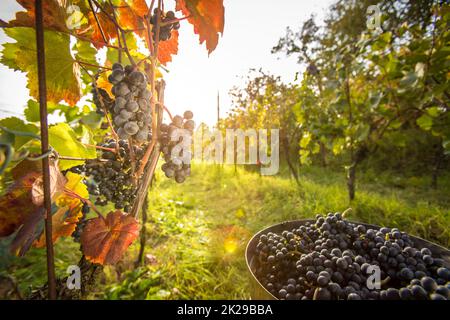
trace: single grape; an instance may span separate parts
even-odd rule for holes
[[[189,111],[185,111],[183,115],[184,119],[188,120],[192,120],[194,115],[193,116],[193,112],[188,110]]]
[[[115,70],[125,71],[124,70],[124,68],[122,64],[118,63],[114,63],[112,67],[113,72]]]
[[[136,122],[129,122],[124,125],[124,129],[127,134],[131,136],[136,134],[139,130],[139,127]]]

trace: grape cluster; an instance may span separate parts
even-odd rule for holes
[[[102,151],[101,159],[93,159],[87,160],[82,171],[87,176],[91,178],[87,183],[88,190],[90,194],[97,197],[95,203],[97,205],[102,206],[106,205],[109,201],[114,203],[116,209],[124,209],[125,213],[131,211],[131,206],[135,199],[137,190],[133,179],[132,172],[131,150],[127,140],[119,140],[117,145],[115,140],[111,139],[100,145],[103,147],[118,150],[118,153],[110,151]],[[133,150],[136,160],[136,166],[140,166],[140,160],[143,156],[145,151],[141,146],[134,145]]]
[[[83,231],[83,229],[87,221],[87,216],[90,211],[90,207],[85,202],[82,206],[81,213],[82,211],[82,216],[79,220],[76,226],[76,228],[74,232],[72,234],[73,239],[77,242],[80,242],[81,235]]]
[[[368,229],[364,226],[345,221],[339,213],[324,216],[318,215],[315,220],[292,230],[285,230],[280,234],[269,232],[260,236],[256,249],[255,274],[266,289],[279,299],[296,300],[394,300],[426,299],[441,300],[450,299],[450,270],[444,267],[444,260],[434,257],[428,248],[416,249],[413,240],[405,233],[395,228]],[[375,268],[380,268],[381,288],[372,287],[368,284]]]
[[[117,133],[120,138],[125,140],[133,137],[137,142],[144,142],[150,140],[152,119],[151,114],[151,109],[150,100],[152,96],[151,91],[147,89],[147,78],[145,74],[137,70],[131,65],[124,67],[119,63],[115,63],[112,68],[112,73],[108,78],[109,82],[113,84],[112,91],[115,97],[114,104],[110,111],[112,113],[114,126]]]
[[[159,40],[162,41],[166,41],[170,39],[171,37],[172,30],[178,30],[180,27],[180,22],[177,21],[173,23],[167,23],[176,19],[175,14],[173,11],[169,11],[165,13],[161,11],[160,15],[162,23],[166,23],[168,24],[161,25],[160,28]],[[153,14],[150,19],[150,22],[154,27],[156,24],[156,20],[158,11],[158,8],[155,8]],[[153,27],[152,30],[153,40],[157,39],[156,38],[156,29],[157,28]]]
[[[183,140],[188,134],[191,139],[192,137],[195,126],[193,119],[193,113],[190,111],[186,111],[183,116],[176,115],[172,120],[172,121],[169,125],[163,124],[161,125],[160,130],[159,141],[161,145],[161,150],[164,156],[165,163],[161,167],[162,170],[168,178],[174,178],[177,183],[183,183],[188,175],[190,177],[191,169],[191,164],[183,160],[187,148],[190,148],[190,144],[184,148],[180,148],[181,144],[186,141]],[[177,155],[175,148],[178,146],[179,151]]]

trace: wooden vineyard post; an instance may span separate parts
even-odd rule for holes
[[[44,33],[43,23],[42,0],[35,0],[36,44],[37,50],[38,72],[39,98],[40,112],[41,147],[42,154],[48,154],[49,147],[48,136],[47,107],[45,63],[45,56]],[[52,300],[56,299],[56,282],[54,260],[54,251],[52,237],[52,219],[51,206],[50,183],[49,156],[45,156],[42,160],[43,186],[45,213],[45,229],[46,247],[47,265],[48,287],[48,299]]]

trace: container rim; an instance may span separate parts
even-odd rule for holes
[[[296,220],[289,220],[279,223],[271,225],[255,233],[248,242],[245,251],[245,258],[247,267],[253,279],[259,286],[264,291],[265,295],[273,300],[279,300],[275,296],[270,293],[261,283],[252,270],[253,260],[253,256],[251,256],[255,250],[257,241],[260,235],[271,231],[276,232],[283,227],[287,229],[291,229],[295,226],[297,227],[305,224],[308,222],[314,222],[316,219],[300,219]],[[433,254],[440,251],[440,256],[445,260],[446,267],[450,268],[450,250],[440,245],[416,236],[409,235],[412,239],[417,247],[421,248],[426,247],[430,249]],[[368,228],[371,228],[378,231],[382,226],[364,223],[359,221],[345,220],[351,223],[360,224]]]

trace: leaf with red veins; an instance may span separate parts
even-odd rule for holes
[[[108,213],[107,218],[99,217],[89,220],[86,225],[81,236],[81,241],[83,253],[89,261],[103,265],[110,264],[115,264],[120,260],[127,249],[134,241],[138,237],[139,231],[139,226],[138,222],[133,216],[125,214],[119,210]]]
[[[179,32],[176,30],[174,30],[170,39],[166,41],[163,41],[159,42],[158,57],[159,62],[164,65],[168,64],[167,63],[172,61],[172,55],[176,55],[178,52],[178,42]]]
[[[194,26],[194,32],[199,35],[201,45],[205,41],[209,54],[216,49],[219,39],[219,33],[223,35],[225,16],[225,10],[223,4],[223,0],[176,0],[176,11],[182,11],[183,15],[188,17],[188,21]]]

